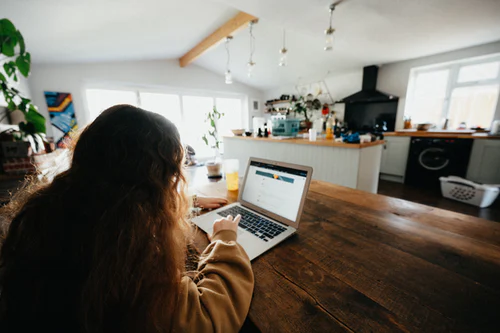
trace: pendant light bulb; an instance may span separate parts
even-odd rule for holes
[[[334,34],[335,30],[336,29],[330,28],[326,30],[325,31],[325,41],[324,50],[327,51],[332,51],[333,49]]]
[[[255,63],[251,61],[247,63],[247,73],[248,77],[252,77],[253,75],[256,63]]]
[[[286,32],[287,31],[283,30],[283,45],[279,52],[280,53],[279,66],[282,67],[286,67],[288,63],[287,57],[287,53],[288,51],[286,48]]]
[[[249,60],[247,64],[247,74],[250,79],[253,75],[256,64],[253,60],[253,56],[255,51],[255,38],[253,34],[253,27],[257,22],[257,20],[249,22],[250,51],[250,55]]]
[[[332,22],[333,12],[335,9],[335,4],[331,4],[329,8],[330,12],[330,23],[329,28],[325,30],[325,41],[324,50],[327,51],[332,51],[333,49],[333,35],[335,31],[332,26]]]
[[[225,73],[225,83],[227,84],[231,84],[233,83],[232,78],[232,74],[230,70],[227,70]]]
[[[280,50],[280,55],[279,66],[282,67],[286,67],[288,63],[287,62],[287,50],[288,49],[284,48]]]
[[[232,78],[232,74],[229,68],[230,62],[230,61],[229,42],[231,41],[233,37],[231,36],[227,36],[226,39],[225,46],[227,54],[227,59],[225,77],[225,83],[227,84],[231,84],[233,83]]]

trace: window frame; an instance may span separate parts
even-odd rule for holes
[[[443,70],[449,70],[448,78],[445,92],[445,96],[441,113],[440,118],[445,119],[449,118],[451,99],[454,89],[458,88],[484,86],[495,84],[499,85],[497,105],[495,107],[493,118],[494,119],[499,110],[500,98],[500,68],[496,78],[466,82],[458,82],[459,73],[461,68],[472,65],[483,64],[494,62],[500,62],[500,53],[496,54],[451,62],[428,66],[412,68],[410,71],[410,75],[407,93],[407,102],[405,107],[404,116],[411,116],[413,106],[415,98],[415,84],[418,76],[422,74]]]

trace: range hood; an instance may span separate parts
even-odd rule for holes
[[[397,101],[398,97],[378,91],[376,89],[378,74],[378,66],[372,65],[363,68],[363,73],[362,90],[356,93],[346,97],[336,103],[369,103]]]

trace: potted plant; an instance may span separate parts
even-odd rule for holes
[[[293,107],[293,111],[304,116],[304,120],[301,123],[301,128],[308,130],[312,127],[312,122],[309,116],[308,111],[318,110],[322,107],[321,103],[318,99],[314,99],[312,94],[310,94],[305,98],[302,96],[299,97],[298,101],[296,101]]]
[[[221,163],[217,159],[221,142],[218,137],[217,120],[221,119],[224,114],[219,112],[215,105],[212,110],[207,113],[205,121],[209,124],[209,128],[207,133],[203,134],[202,138],[206,145],[210,147],[214,150],[214,156],[213,161],[209,161],[206,163],[208,175],[209,178],[216,178],[221,177]]]
[[[23,36],[16,28],[10,20],[6,19],[0,19],[0,63],[3,63],[3,72],[0,71],[0,93],[7,104],[7,112],[4,118],[9,116],[10,113],[18,110],[24,114],[25,122],[19,123],[19,131],[13,132],[12,135],[13,140],[17,142],[24,142],[19,145],[25,145],[28,141],[34,153],[39,153],[45,150],[44,144],[46,128],[45,123],[45,117],[38,112],[36,107],[32,103],[30,99],[25,97],[15,86],[19,79],[19,74],[27,78],[30,73],[31,55],[26,50]]]

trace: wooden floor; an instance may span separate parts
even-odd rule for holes
[[[381,180],[379,182],[378,194],[389,196],[406,200],[451,211],[473,216],[478,217],[497,222],[500,222],[500,199],[496,200],[493,205],[487,208],[480,208],[449,199],[443,198],[440,191],[418,188],[399,183]]]

